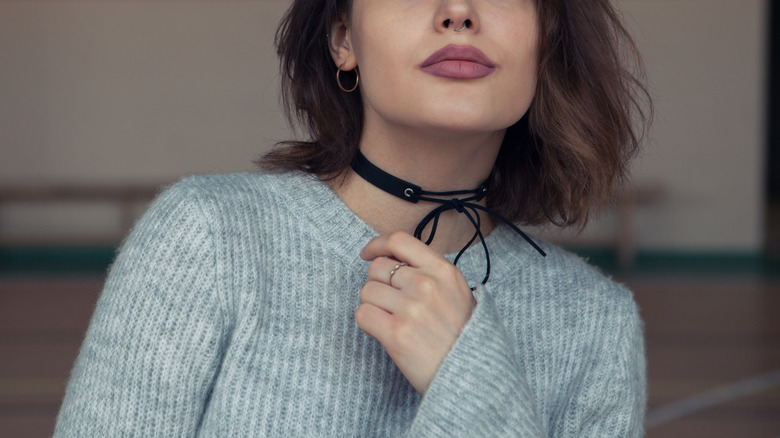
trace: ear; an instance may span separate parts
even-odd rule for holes
[[[342,71],[350,71],[357,67],[357,62],[352,49],[350,28],[346,14],[342,15],[338,21],[334,23],[331,29],[328,42],[331,55],[334,62]]]

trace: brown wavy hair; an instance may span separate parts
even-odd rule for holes
[[[626,180],[629,161],[637,152],[652,118],[652,102],[643,81],[644,69],[636,46],[609,0],[536,0],[539,27],[538,76],[535,96],[526,115],[507,130],[489,181],[488,206],[514,222],[525,224],[585,225],[593,207],[599,207],[609,200],[613,188]],[[326,36],[341,14],[349,14],[351,0],[295,0],[280,23],[275,41],[280,61],[283,107],[290,124],[309,135],[309,140],[281,142],[257,162],[262,168],[301,170],[329,180],[345,174],[357,150],[363,126],[363,109],[359,91],[345,93],[338,88],[334,75],[335,71]],[[350,80],[341,74],[346,87]]]

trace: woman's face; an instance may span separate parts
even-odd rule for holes
[[[343,69],[348,69],[356,63],[360,74],[360,90],[364,105],[367,126],[380,123],[403,128],[447,130],[458,132],[494,132],[511,126],[525,114],[533,97],[536,84],[538,32],[535,0],[354,0],[345,36],[345,42],[351,52]]]

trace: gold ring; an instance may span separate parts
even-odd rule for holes
[[[393,269],[390,272],[389,278],[388,280],[388,284],[392,286],[392,283],[391,283],[393,275],[395,274],[397,270],[401,268],[401,267],[408,266],[408,264],[403,262],[395,265]]]

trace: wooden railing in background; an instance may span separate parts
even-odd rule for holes
[[[77,244],[81,245],[98,244],[118,244],[136,220],[137,210],[152,200],[160,190],[163,184],[127,185],[28,184],[26,185],[18,184],[14,185],[0,186],[0,212],[9,205],[37,205],[70,202],[85,202],[100,205],[112,205],[119,209],[119,227],[116,233],[108,235],[104,233],[75,237],[53,234],[48,232],[44,235],[32,234],[9,233],[0,226],[0,245],[44,245]]]
[[[88,202],[114,204],[120,211],[120,225],[116,235],[98,235],[74,237],[45,235],[22,235],[5,233],[0,223],[0,245],[22,245],[37,244],[41,245],[74,244],[84,245],[95,244],[118,244],[129,230],[136,218],[137,209],[152,200],[163,185],[117,185],[113,186],[81,185],[42,185],[32,185],[0,186],[0,211],[9,204],[37,204],[69,202]],[[574,242],[560,241],[555,243],[615,248],[621,268],[631,268],[634,262],[636,250],[635,238],[636,232],[635,225],[636,207],[640,205],[654,202],[663,196],[663,188],[658,185],[639,185],[633,188],[620,190],[616,195],[614,206],[618,225],[614,233],[602,239],[587,239]]]
[[[636,256],[636,228],[635,219],[637,206],[655,202],[664,196],[664,188],[660,185],[649,185],[638,185],[632,188],[626,188],[617,193],[616,200],[616,211],[618,215],[618,228],[616,240],[616,246],[619,266],[624,269],[631,268],[634,264]]]
[[[662,184],[639,184],[617,190],[614,194],[614,199],[605,213],[613,214],[616,219],[614,228],[598,231],[596,235],[582,235],[546,230],[541,231],[541,237],[548,241],[568,248],[581,249],[595,249],[606,248],[615,250],[618,266],[623,269],[628,269],[634,266],[637,252],[636,237],[636,219],[638,207],[654,203],[663,198],[666,192]]]

